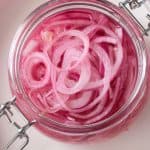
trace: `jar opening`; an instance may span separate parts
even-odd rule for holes
[[[32,13],[25,22],[20,29],[16,36],[15,40],[12,44],[9,61],[11,63],[9,70],[10,79],[13,84],[12,89],[14,92],[14,84],[19,93],[23,93],[24,100],[31,106],[31,110],[34,110],[37,116],[35,117],[43,122],[47,121],[60,127],[63,127],[64,132],[64,127],[69,130],[70,129],[84,129],[83,132],[87,132],[87,128],[90,132],[93,127],[103,130],[110,127],[121,121],[129,115],[133,110],[141,99],[137,98],[139,90],[142,88],[145,79],[146,65],[146,55],[144,49],[145,48],[142,42],[142,37],[138,36],[137,38],[138,33],[134,32],[131,22],[127,22],[128,19],[125,13],[120,11],[122,15],[117,12],[118,8],[110,3],[101,1],[100,2],[72,1],[68,1],[66,2],[60,3],[54,2],[54,5],[47,3],[41,6]],[[123,28],[123,32],[125,36],[123,43],[126,48],[128,52],[126,59],[131,63],[127,65],[132,65],[133,74],[129,77],[130,71],[129,69],[128,72],[124,72],[123,68],[118,74],[120,74],[120,82],[122,75],[126,75],[125,81],[121,88],[126,91],[126,98],[119,105],[119,100],[124,98],[125,91],[123,95],[121,92],[119,97],[117,94],[118,102],[116,108],[103,118],[96,122],[81,124],[72,124],[64,123],[65,115],[62,119],[59,113],[55,115],[48,113],[40,112],[46,108],[39,108],[40,103],[36,105],[33,101],[31,103],[31,96],[27,95],[27,88],[25,88],[21,79],[20,67],[20,62],[23,61],[22,57],[24,54],[24,50],[27,43],[34,37],[34,40],[38,39],[39,32],[44,29],[46,24],[50,21],[55,24],[56,18],[64,15],[67,12],[68,17],[70,14],[78,15],[73,18],[72,19],[71,23],[77,20],[79,15],[80,22],[82,19],[86,20],[88,15],[92,12],[92,13],[99,14],[104,15],[110,22],[120,26]],[[48,40],[52,38],[53,34],[43,35],[44,40]],[[132,86],[128,90],[128,84],[132,81]],[[99,31],[97,34],[104,35],[103,31]],[[114,81],[111,82],[112,85],[117,83]],[[35,45],[36,49],[40,45]],[[91,109],[96,109],[97,105]],[[71,28],[68,24],[67,29]],[[119,80],[118,81],[119,86],[121,86]],[[106,46],[104,42],[103,48]],[[21,101],[18,100],[18,105]],[[22,111],[24,110],[19,106]],[[38,77],[33,76],[37,79]],[[126,68],[126,63],[124,65]],[[87,114],[82,115],[86,116]],[[83,24],[83,22],[79,24]],[[78,28],[82,28],[82,26]],[[41,51],[39,48],[39,52]],[[122,61],[121,65],[123,65]],[[41,72],[41,76],[43,77]],[[106,103],[110,103],[109,101]]]

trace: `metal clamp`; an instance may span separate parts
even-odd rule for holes
[[[29,141],[29,137],[26,132],[30,127],[36,123],[36,120],[34,120],[30,122],[28,120],[28,123],[24,126],[23,127],[19,126],[19,124],[15,122],[12,122],[11,116],[12,117],[14,115],[12,111],[11,110],[12,106],[15,106],[17,109],[16,102],[16,97],[13,97],[11,101],[7,102],[4,104],[0,105],[0,119],[2,116],[6,116],[9,122],[14,125],[17,129],[17,134],[9,141],[7,145],[4,149],[5,150],[11,149],[11,147],[19,138],[19,140],[23,139],[25,140],[20,149],[21,150],[22,150],[28,145]]]
[[[5,104],[0,105],[0,117],[4,116],[5,115],[9,121],[11,124],[12,122],[10,116],[13,116],[13,114],[11,110],[11,106],[14,105],[15,105],[16,98],[14,96],[10,102],[6,102]]]
[[[120,2],[119,4],[121,8],[122,8],[129,13],[138,24],[143,32],[144,34],[144,35],[148,36],[148,32],[150,32],[150,10],[147,10],[144,15],[145,15],[145,19],[146,17],[148,22],[146,26],[145,26],[140,22],[143,22],[139,20],[132,11],[136,9],[138,9],[142,7],[146,2],[149,2],[146,0],[125,0],[124,2]]]
[[[123,3],[126,4],[124,3],[129,4],[130,8],[133,9],[139,8],[144,2],[143,0],[127,0]]]
[[[24,126],[25,127],[20,127],[16,122],[12,124],[18,129],[18,132],[8,143],[5,149],[8,150],[11,146],[12,144],[13,146],[13,142],[14,144],[17,139],[25,139],[25,140],[20,149],[21,150],[22,150],[28,145],[29,141],[29,137],[26,133],[27,129],[31,127],[32,125],[36,123],[36,121],[31,121],[33,122],[27,122],[29,123]]]

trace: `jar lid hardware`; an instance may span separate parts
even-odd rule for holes
[[[139,1],[140,0],[127,0],[129,4],[131,9],[135,9],[140,7],[144,2],[143,0]]]
[[[13,124],[18,130],[18,132],[8,143],[5,149],[6,150],[8,150],[13,144],[13,142],[14,144],[17,139],[22,140],[20,139],[25,139],[24,143],[23,143],[21,148],[19,149],[22,150],[28,145],[29,141],[29,137],[26,133],[27,129],[29,129],[32,125],[36,123],[36,120],[35,120],[31,122],[28,122],[25,126],[21,127],[15,122]]]
[[[141,22],[132,12],[132,10],[134,10],[141,7],[147,0],[124,0],[126,1],[122,2],[119,3],[120,7],[127,11],[133,18],[138,24],[142,30],[144,35],[148,36],[148,32],[150,31],[150,12],[148,11],[146,11],[146,14],[144,14],[147,19],[148,19],[148,23],[146,27],[144,27],[144,24],[143,26]]]
[[[2,116],[6,116],[9,122],[13,124],[12,125],[17,128],[17,134],[9,141],[7,145],[4,149],[5,150],[6,150],[10,149],[13,144],[18,140],[24,139],[25,140],[20,149],[21,150],[22,150],[28,145],[29,141],[29,137],[26,132],[29,128],[37,122],[38,121],[34,120],[30,122],[28,120],[28,123],[22,127],[18,125],[20,124],[17,123],[12,121],[11,117],[14,115],[12,111],[11,112],[11,108],[14,106],[17,107],[16,104],[16,97],[14,97],[10,100],[12,101],[7,102],[4,104],[0,105],[0,119]]]
[[[11,110],[11,106],[14,105],[15,105],[16,97],[14,97],[10,100],[12,101],[7,102],[4,104],[0,105],[0,117],[4,116],[5,115],[10,123],[12,123],[10,116],[13,116],[13,114]]]

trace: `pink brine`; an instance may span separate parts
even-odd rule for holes
[[[60,122],[66,124],[85,125],[95,123],[107,118],[119,110],[119,108],[127,102],[130,95],[135,84],[137,71],[137,61],[134,47],[128,35],[120,25],[105,15],[95,11],[83,10],[74,10],[72,11],[68,11],[51,17],[45,20],[41,23],[38,26],[30,36],[21,55],[20,68],[20,77],[24,88],[32,103],[40,110],[42,114],[46,114]]]

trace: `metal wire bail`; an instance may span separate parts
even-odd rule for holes
[[[143,13],[148,20],[148,23],[146,27],[144,26],[143,25],[139,19],[135,17],[135,16],[132,12],[132,10],[139,8],[148,1],[146,0],[125,0],[124,2],[120,2],[119,4],[121,8],[123,8],[126,12],[127,10],[127,13],[131,15],[136,22],[137,22],[139,26],[142,30],[144,34],[144,35],[148,36],[150,34],[148,34],[150,31],[150,10],[148,10],[145,12],[146,14]]]
[[[8,143],[4,149],[4,150],[8,150],[11,149],[12,145],[18,140],[20,140],[24,139],[24,141],[21,146],[20,149],[21,150],[22,150],[28,145],[29,141],[29,137],[26,132],[30,127],[36,123],[36,120],[34,120],[30,122],[28,120],[28,123],[22,127],[17,123],[12,121],[11,117],[14,115],[11,109],[13,105],[14,106],[17,108],[16,103],[16,97],[14,97],[10,100],[12,101],[7,102],[4,104],[0,105],[0,119],[2,116],[6,116],[9,122],[17,128],[17,133]]]
[[[128,0],[128,2],[130,6],[131,9],[135,9],[140,7],[144,2],[143,0]]]
[[[10,116],[13,116],[13,114],[11,110],[11,106],[14,105],[15,105],[16,97],[14,97],[10,100],[12,101],[7,102],[4,104],[0,105],[0,117],[4,116],[5,115],[9,121],[11,124],[12,122]]]
[[[16,122],[12,124],[14,124],[14,125],[18,130],[17,134],[9,141],[5,149],[6,150],[10,149],[11,147],[16,141],[16,140],[20,139],[18,140],[24,139],[25,139],[25,140],[20,149],[21,150],[22,150],[28,145],[29,141],[29,137],[26,133],[27,129],[29,129],[32,125],[36,123],[35,119],[34,121],[30,122],[27,123],[24,127],[20,127]]]

